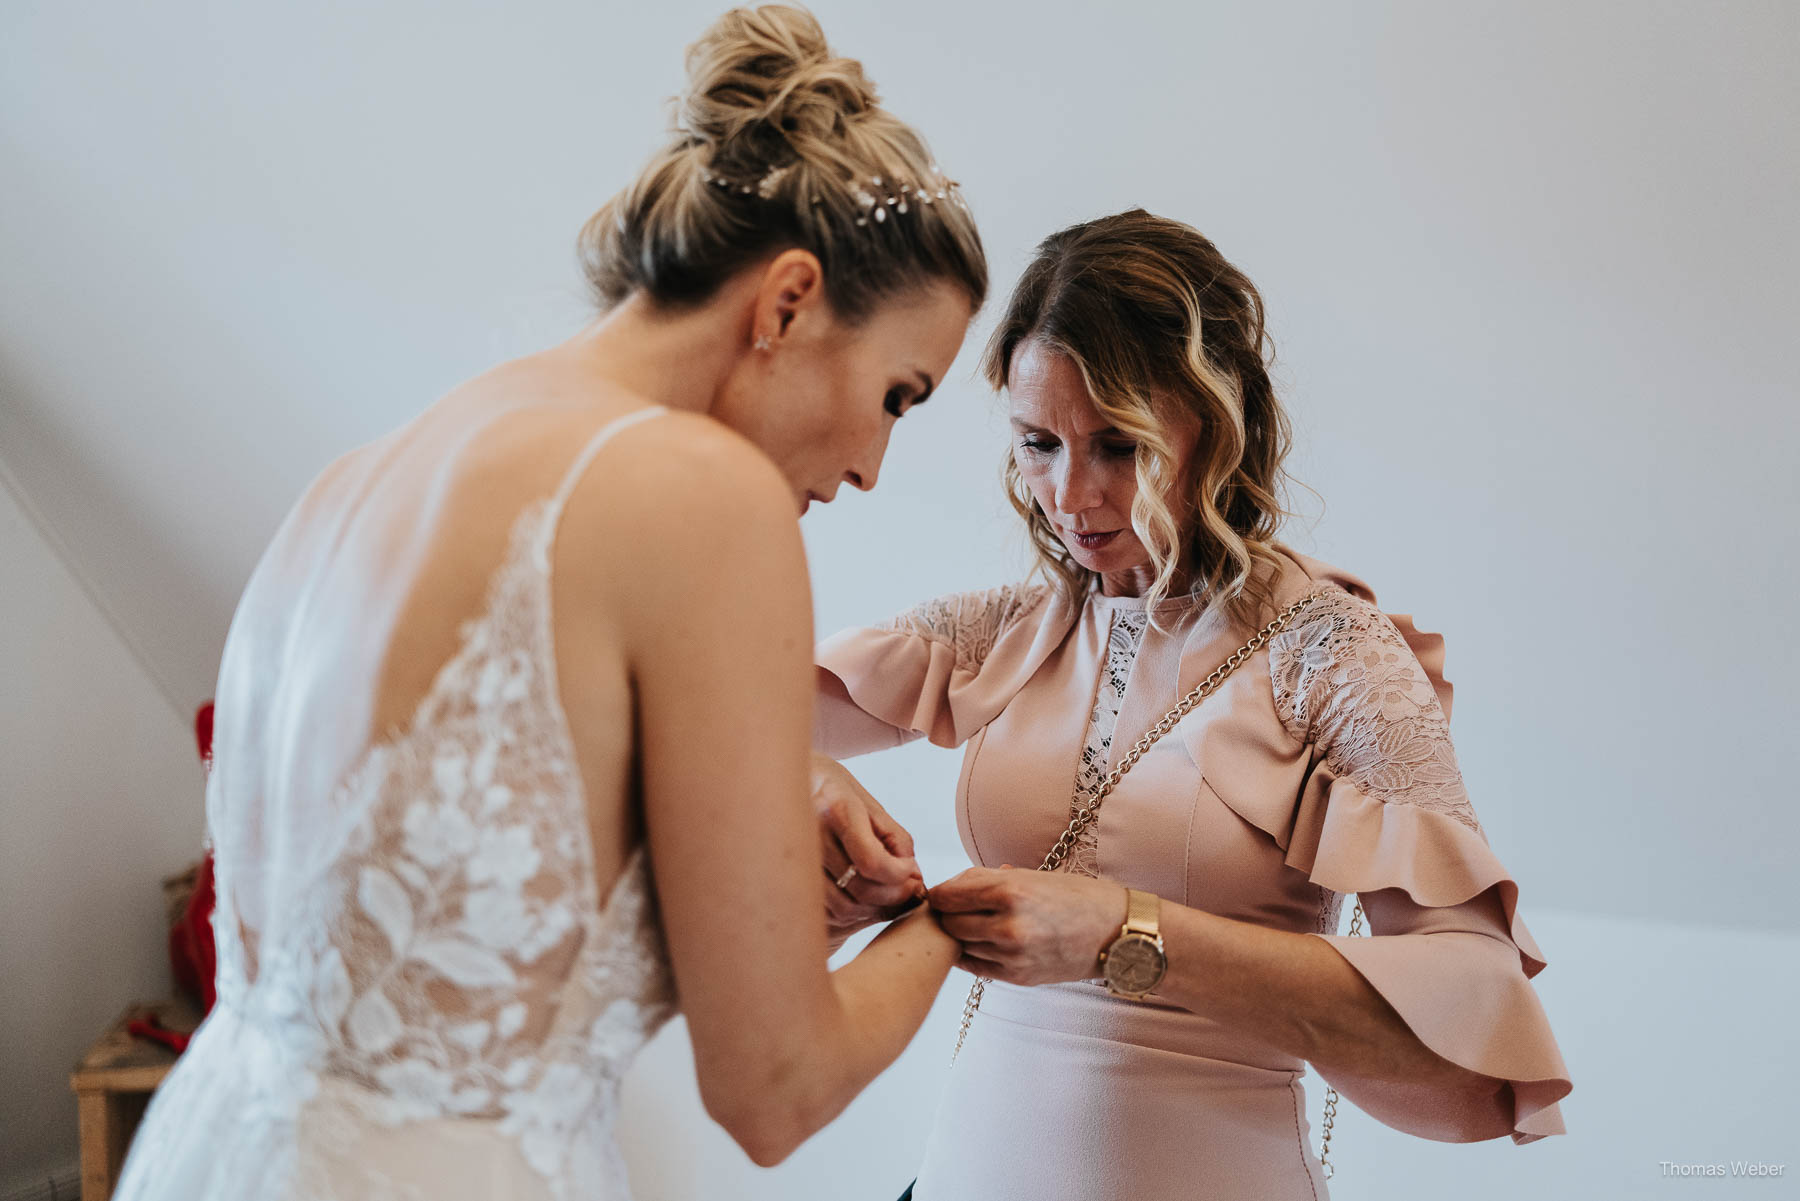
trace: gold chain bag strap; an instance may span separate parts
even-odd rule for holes
[[[1096,821],[1101,805],[1128,772],[1156,742],[1212,693],[1239,667],[1285,627],[1320,595],[1315,591],[1301,598],[1274,618],[1183,697],[1176,706],[1131,747],[1084,803],[1077,791],[1072,820],[1036,870],[1048,872],[1060,869],[1079,837]],[[981,1002],[987,980],[978,976],[972,984],[964,1007],[951,1063],[956,1063]],[[1334,1173],[1327,1158],[1336,1108],[1337,1092],[1328,1086],[1322,1133],[1321,1163],[1327,1179]],[[1363,909],[1358,899],[1351,934],[1359,933]]]

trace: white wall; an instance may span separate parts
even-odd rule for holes
[[[1459,750],[1483,819],[1553,960],[1541,983],[1577,1078],[1567,1141],[1439,1151],[1347,1131],[1341,1192],[1441,1163],[1462,1183],[1564,1164],[1532,1189],[1637,1176],[1639,1158],[1684,1152],[1647,1100],[1706,1131],[1764,1120],[1796,1066],[1793,1044],[1765,1006],[1765,960],[1800,935],[1791,884],[1800,817],[1787,782],[1800,642],[1785,633],[1800,586],[1794,546],[1800,307],[1798,6],[1778,2],[1641,0],[1187,4],[820,1],[817,10],[841,48],[863,58],[893,108],[923,128],[981,216],[1002,296],[1038,237],[1068,222],[1137,204],[1196,223],[1262,285],[1301,437],[1296,472],[1321,495],[1291,536],[1448,636]],[[8,801],[7,885],[35,898],[7,927],[30,965],[119,952],[121,982],[154,965],[154,943],[118,936],[148,884],[190,843],[194,781],[182,716],[207,695],[235,594],[285,506],[328,457],[399,422],[464,375],[568,332],[584,313],[569,248],[576,228],[654,144],[685,45],[717,11],[717,0],[641,5],[396,0],[333,6],[102,3],[9,5],[0,25],[0,456],[146,663],[141,677],[102,630],[5,683],[9,719],[57,724],[7,743]],[[1017,538],[993,482],[1003,433],[970,370],[982,329],[936,400],[900,426],[881,488],[809,518],[822,631],[1017,573]],[[787,1170],[884,1188],[914,1152],[873,1132],[921,1129],[939,1051],[930,1046]],[[66,797],[155,797],[118,818],[113,899],[73,950],[35,884],[75,873]],[[694,1196],[739,1173],[676,1080],[638,1078],[639,1111],[684,1115],[637,1164],[650,1196]],[[942,863],[957,854],[945,809],[954,759],[911,748],[865,768]],[[143,742],[71,756],[79,697],[141,713]],[[34,647],[81,612],[20,588],[8,561],[4,636]],[[1758,1045],[1662,1065],[1621,1038],[1725,1029]],[[1667,943],[1718,974],[1714,992],[1683,976],[1597,975]],[[59,1051],[3,1085],[17,1113],[59,1088]],[[53,1045],[65,1012],[48,1004],[8,1038]],[[0,1132],[0,1174],[15,1163],[10,1122]],[[1621,1114],[1668,1145],[1630,1141]],[[1363,1147],[1394,1157],[1359,1171]]]
[[[1800,113],[1800,6],[1607,0],[1522,4],[1033,5],[937,0],[878,5],[827,1],[819,11],[842,48],[862,56],[893,107],[925,130],[981,216],[1002,293],[1039,237],[1068,222],[1138,203],[1195,222],[1264,288],[1303,445],[1295,469],[1323,497],[1292,537],[1371,581],[1384,601],[1448,632],[1464,754],[1488,822],[1542,900],[1572,908],[1797,930],[1780,838],[1743,839],[1740,829],[1800,833],[1780,771],[1797,642],[1757,632],[1800,588],[1783,521],[1800,503],[1786,453],[1799,435],[1799,159],[1792,130]],[[334,453],[391,427],[480,366],[567,333],[584,313],[570,247],[579,222],[643,160],[680,80],[680,49],[717,11],[713,0],[622,8],[559,0],[517,7],[467,0],[305,7],[173,0],[163,5],[12,6],[0,45],[0,450],[130,633],[179,711],[207,696],[230,609],[258,551],[303,483]],[[823,628],[1003,576],[1014,535],[992,485],[1001,439],[970,368],[975,338],[950,384],[899,434],[883,488],[811,520]]]
[[[36,1179],[73,1158],[77,1110],[66,1077],[88,1044],[132,1000],[170,993],[160,879],[198,857],[202,823],[201,774],[184,725],[0,480],[0,758],[0,1196],[17,1180]]]

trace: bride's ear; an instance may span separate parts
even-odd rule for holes
[[[796,322],[825,309],[826,301],[822,263],[813,253],[802,249],[789,249],[776,256],[764,270],[762,282],[756,297],[753,327],[759,337],[766,335],[776,344],[791,331]]]

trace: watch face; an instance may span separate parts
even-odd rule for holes
[[[1142,934],[1123,935],[1109,948],[1105,965],[1106,979],[1115,991],[1131,994],[1143,994],[1149,992],[1162,978],[1166,965],[1166,958],[1154,939]]]

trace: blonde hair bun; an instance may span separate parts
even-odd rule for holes
[[[808,137],[827,138],[842,134],[846,122],[877,107],[880,99],[858,61],[833,55],[818,20],[802,9],[781,6],[735,9],[723,15],[687,50],[688,88],[678,100],[677,128],[721,151],[748,138],[766,157],[772,135],[790,141]]]
[[[857,61],[834,55],[816,18],[800,8],[773,6],[734,9],[715,21],[687,52],[688,89],[677,101],[674,135],[627,186],[589,219],[577,243],[585,275],[603,309],[639,293],[668,308],[703,303],[730,275],[783,248],[813,252],[823,267],[826,293],[840,317],[860,321],[882,300],[935,279],[955,283],[978,309],[987,289],[987,267],[978,232],[959,191],[939,172],[923,137],[879,105],[876,91]]]

